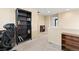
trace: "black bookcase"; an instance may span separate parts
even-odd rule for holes
[[[31,36],[31,12],[21,9],[17,8],[16,11],[16,26],[17,24],[16,29],[16,38],[17,36],[16,40],[17,44],[24,41],[31,39],[32,39]]]

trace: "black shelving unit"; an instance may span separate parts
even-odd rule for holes
[[[31,12],[21,9],[17,8],[16,11],[16,26],[17,24],[16,29],[16,38],[17,36],[16,40],[17,44],[24,41],[31,39],[32,39],[31,36]],[[20,39],[19,40],[19,38],[20,38]]]

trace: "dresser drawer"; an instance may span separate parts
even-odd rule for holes
[[[78,50],[79,52],[79,37],[75,35],[74,36],[69,34],[70,35],[64,34],[62,34],[62,45],[65,49],[66,50]]]

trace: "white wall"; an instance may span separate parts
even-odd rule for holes
[[[15,23],[15,16],[14,9],[12,8],[0,8],[0,30],[3,30],[4,29],[3,26],[4,25],[8,23]]]
[[[48,33],[48,41],[59,46],[60,46],[61,49],[61,30],[59,28],[55,28],[51,27],[53,28],[49,28]]]
[[[45,16],[43,16],[37,13],[38,10],[31,8],[24,8],[24,9],[32,12],[32,38],[34,39],[39,37],[43,35],[45,33],[40,32],[40,25],[45,25]]]
[[[70,33],[75,34],[79,34],[79,10],[74,10],[76,11],[71,11],[59,14],[59,19],[60,23],[59,26],[62,30],[62,32]]]
[[[61,39],[60,41],[61,37],[60,33],[61,35],[61,31],[59,27],[59,20],[58,20],[56,28],[54,25],[51,24],[53,23],[52,20],[54,20],[52,15],[50,18],[50,25],[48,31],[48,41],[59,46],[60,48],[58,49],[61,49]]]
[[[50,26],[50,16],[45,16],[45,30],[48,34],[48,30]]]
[[[38,38],[38,37],[43,35],[44,33],[45,32],[40,32],[40,25],[45,25],[45,16],[43,16],[39,15],[36,11],[35,13],[32,13],[32,34],[33,38]]]
[[[58,14],[59,21],[58,22],[58,27],[54,27],[50,26],[48,33],[48,39],[49,37],[48,41],[53,43],[59,45],[61,49],[61,35],[64,31],[65,33],[78,34],[79,36],[79,10],[73,10],[75,11],[70,11]]]

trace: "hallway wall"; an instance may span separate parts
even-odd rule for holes
[[[75,34],[79,34],[79,10],[75,10],[75,11],[66,12],[66,13],[59,14],[60,22],[60,26],[59,24],[60,28],[62,28],[62,32],[66,32]]]
[[[12,8],[0,8],[0,30],[3,30],[4,29],[3,26],[4,25],[8,23],[15,23],[15,14],[14,10],[16,9]]]
[[[48,37],[49,37],[48,41],[49,39],[49,42],[56,43],[54,44],[60,45],[61,48],[61,35],[63,32],[75,34],[79,34],[79,10],[72,10],[74,11],[70,11],[61,13],[58,14],[59,18],[58,28],[57,26],[57,28],[51,27],[50,26],[48,33],[49,33]]]
[[[32,12],[32,36],[33,40],[35,38],[37,38],[45,34],[45,32],[40,32],[40,25],[45,25],[45,16],[41,15],[37,13],[39,11],[33,8],[24,8],[24,9]]]
[[[20,8],[28,11],[31,11],[32,13],[32,36],[33,40],[35,38],[41,37],[39,36],[44,35],[45,32],[41,33],[40,32],[40,25],[45,25],[45,18],[46,20],[45,16],[43,16],[37,13],[37,10],[36,10],[32,8]],[[16,22],[16,16],[15,12],[16,8],[0,8],[0,30],[3,30],[4,29],[3,26],[4,25],[8,23],[15,23],[16,24],[15,20]]]
[[[50,25],[49,23],[50,26],[48,28],[48,40],[49,42],[54,44],[60,47],[59,49],[61,49],[61,34],[60,36],[61,32],[61,29],[59,27],[59,20],[58,18],[57,26],[52,25],[53,22],[52,21],[53,16],[50,16]]]

